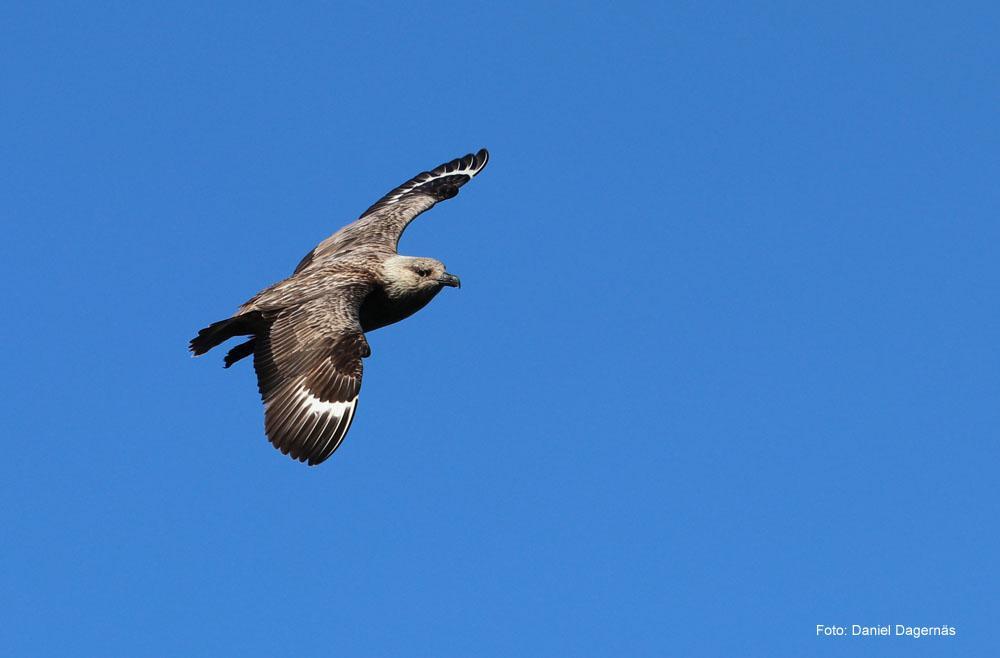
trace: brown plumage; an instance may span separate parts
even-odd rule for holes
[[[484,149],[421,173],[385,195],[357,219],[319,244],[301,261],[292,276],[265,289],[241,306],[232,317],[207,326],[190,343],[190,350],[197,357],[235,335],[252,337],[229,351],[224,360],[225,368],[253,353],[260,393],[265,406],[265,432],[274,446],[295,459],[314,465],[326,460],[342,442],[355,416],[362,377],[362,359],[371,354],[364,333],[407,318],[428,303],[444,286],[459,286],[458,278],[446,272],[443,264],[434,259],[399,256],[396,249],[400,236],[411,221],[439,201],[456,196],[458,189],[481,171],[488,161],[488,152]]]

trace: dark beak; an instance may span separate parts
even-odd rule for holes
[[[437,279],[437,280],[441,285],[460,288],[461,287],[461,283],[460,279],[456,276],[446,272]]]

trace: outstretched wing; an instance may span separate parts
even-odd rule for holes
[[[362,358],[369,356],[370,349],[363,335],[358,318],[359,295],[345,289],[345,294],[314,299],[299,306],[281,311],[265,334],[257,338],[254,354],[254,364],[258,377],[258,385],[265,407],[265,431],[271,443],[283,453],[312,465],[320,464],[339,447],[352,423],[357,406],[362,376]]]
[[[394,254],[400,237],[408,224],[420,214],[434,206],[437,202],[456,196],[459,188],[478,174],[487,164],[489,157],[487,149],[482,149],[475,153],[461,157],[419,174],[391,191],[364,212],[358,220],[340,230],[322,242],[300,262],[295,271],[299,272],[329,257],[336,256],[363,247],[375,247]]]

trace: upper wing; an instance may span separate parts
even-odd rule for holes
[[[326,296],[280,312],[265,335],[259,337],[253,357],[259,388],[265,407],[265,432],[274,446],[295,459],[316,465],[328,458],[342,442],[354,418],[362,379],[362,358],[370,356],[370,349],[363,335],[358,318],[359,296],[346,289],[343,295]]]
[[[422,172],[388,193],[362,214],[360,218],[323,241],[298,264],[296,273],[326,258],[338,255],[357,248],[374,246],[394,253],[400,237],[408,224],[421,213],[429,209],[439,201],[453,197],[458,194],[458,189],[478,174],[487,164],[489,157],[487,149],[481,149],[475,154],[470,154],[443,164],[430,171]]]

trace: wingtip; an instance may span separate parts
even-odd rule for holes
[[[431,170],[422,172],[391,191],[366,210],[359,217],[363,218],[385,207],[395,203],[408,194],[415,192],[426,193],[436,197],[438,201],[456,196],[449,194],[438,197],[433,193],[442,179],[453,179],[445,182],[451,187],[460,187],[480,173],[489,160],[489,151],[485,148],[481,148],[476,152],[467,154],[444,163]],[[297,267],[296,272],[301,270],[306,260]]]
[[[471,158],[470,168],[474,170],[473,176],[477,174],[485,167],[489,160],[489,151],[485,148],[481,148],[474,154],[470,154]]]
[[[487,163],[489,159],[489,153],[486,148],[482,148],[474,153],[470,153],[443,164],[433,170],[430,174],[447,173],[464,173],[472,178],[479,173]]]

